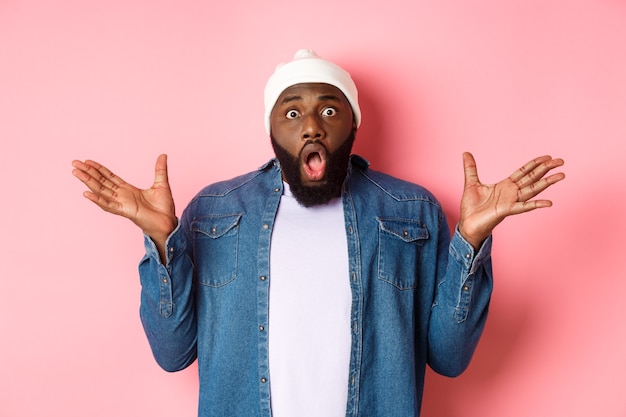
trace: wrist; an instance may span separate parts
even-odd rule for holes
[[[176,228],[178,224],[178,218],[174,217],[165,222],[157,229],[149,230],[143,230],[144,234],[150,237],[156,244],[161,245],[165,245],[166,241],[171,234]]]
[[[482,245],[489,235],[489,234],[485,235],[474,230],[468,230],[467,226],[463,222],[459,222],[459,225],[458,229],[460,234],[463,238],[466,241],[472,246],[475,251],[478,251]]]

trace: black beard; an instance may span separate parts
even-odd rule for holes
[[[271,141],[276,157],[280,163],[281,168],[284,180],[288,183],[291,191],[299,204],[305,207],[327,204],[332,199],[341,195],[341,188],[346,177],[350,156],[355,138],[355,130],[353,129],[348,137],[340,147],[332,153],[328,151],[322,142],[318,140],[311,140],[310,143],[318,143],[326,149],[327,157],[327,169],[325,175],[325,179],[314,185],[304,185],[302,181],[301,172],[301,151],[298,157],[293,156],[285,149],[278,144],[271,134]]]

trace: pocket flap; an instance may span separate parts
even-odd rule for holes
[[[212,238],[218,238],[224,235],[237,226],[242,216],[241,214],[235,214],[233,215],[219,215],[203,217],[193,221],[190,226],[192,231],[201,233]]]
[[[429,234],[427,229],[421,222],[414,220],[387,218],[377,218],[381,230],[397,237],[407,242],[412,242],[418,240],[428,239]]]

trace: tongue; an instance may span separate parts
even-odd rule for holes
[[[323,162],[319,154],[315,152],[310,155],[307,162],[308,166],[311,171],[316,172],[320,171],[322,168],[322,162]]]
[[[312,152],[307,158],[305,166],[305,170],[310,179],[315,180],[321,179],[324,175],[325,167],[325,163],[321,155],[317,152]]]

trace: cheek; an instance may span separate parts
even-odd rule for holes
[[[286,136],[284,131],[278,134],[274,134],[273,136],[276,143],[279,146],[289,153],[291,155],[296,158],[298,157],[301,149],[302,143],[297,138],[295,139],[291,136]]]
[[[343,126],[335,130],[333,135],[333,139],[330,151],[333,152],[340,147],[347,141],[351,134],[352,130],[352,126],[351,125],[347,126]]]

